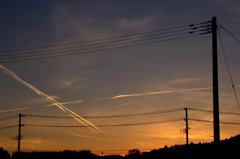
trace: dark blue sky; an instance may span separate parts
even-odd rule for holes
[[[130,20],[141,18],[148,16],[154,16],[155,20],[154,22],[157,27],[161,27],[171,26],[208,19],[212,16],[218,16],[220,20],[229,21],[233,21],[235,16],[233,11],[229,11],[229,8],[220,2],[212,0],[205,0],[200,2],[196,2],[188,0],[174,2],[170,1],[144,1],[140,0],[130,1],[125,0],[121,1],[74,1],[69,1],[9,1],[1,2],[1,13],[0,17],[2,21],[1,30],[1,48],[11,48],[28,47],[34,45],[38,46],[55,42],[56,38],[54,35],[55,28],[53,26],[54,17],[55,15],[57,6],[63,6],[69,10],[73,15],[78,15],[94,19],[98,19],[98,23],[92,23],[91,29],[98,28],[114,27],[113,24],[116,20],[126,18]],[[118,31],[113,33],[118,34]],[[237,2],[233,2],[233,4]]]

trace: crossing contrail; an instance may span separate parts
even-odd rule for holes
[[[95,132],[99,133],[103,132],[100,129],[93,124],[87,120],[83,118],[79,115],[72,111],[68,108],[51,97],[44,93],[27,82],[22,79],[18,76],[12,71],[2,65],[0,65],[0,68],[7,74],[15,79],[19,82],[21,83],[39,95],[50,102],[54,105],[56,106],[63,111],[67,113],[76,120],[82,124],[89,127],[89,129],[90,129]]]
[[[62,105],[74,104],[78,103],[82,103],[84,101],[80,100],[76,100],[78,101],[73,101],[61,102]],[[48,107],[51,106],[55,106],[55,104],[45,104],[47,105],[43,105]]]

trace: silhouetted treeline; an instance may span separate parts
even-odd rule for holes
[[[29,152],[13,153],[12,159],[99,159],[100,157],[91,153],[91,152],[87,150],[79,151],[74,151],[64,150],[66,151],[58,152]]]
[[[0,159],[10,159],[10,155],[7,151],[2,148],[0,148]]]
[[[240,148],[240,135],[233,137],[229,139],[222,140],[221,142],[217,144],[213,143],[202,143],[194,144],[192,143],[188,145],[176,145],[168,147],[166,146],[157,150],[153,150],[150,152],[142,152],[140,155],[139,153],[135,154],[130,154],[125,156],[125,159],[150,159],[169,158],[211,158],[221,157],[222,158],[227,156],[231,158],[231,156],[239,156]]]
[[[161,148],[156,150],[152,150],[151,152],[142,152],[137,149],[129,150],[129,154],[123,157],[118,155],[106,156],[100,156],[93,154],[89,151],[74,151],[52,152],[29,152],[13,153],[12,159],[159,159],[164,158],[162,159],[169,158],[207,158],[211,157],[213,158],[220,157],[224,157],[239,156],[240,148],[240,135],[224,140],[217,144],[211,143],[202,143],[194,144],[192,143],[188,145],[176,145],[168,147]]]

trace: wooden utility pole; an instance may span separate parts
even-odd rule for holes
[[[219,99],[218,82],[218,64],[217,47],[217,19],[216,17],[212,17],[211,25],[212,37],[212,68],[213,86],[213,114],[214,124],[213,122],[214,128],[214,143],[216,143],[220,142],[220,134],[219,117]]]
[[[188,125],[188,108],[184,108],[185,112],[186,117],[185,115],[186,127],[185,131],[186,135],[186,144],[188,145],[189,144],[188,133],[189,128]]]
[[[21,129],[22,125],[21,120],[22,115],[20,112],[19,116],[19,120],[18,129],[18,154],[20,151],[21,137]]]

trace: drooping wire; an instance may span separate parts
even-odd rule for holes
[[[19,126],[17,125],[9,125],[11,126],[0,127],[0,130],[12,128]]]
[[[106,42],[102,43],[98,43],[81,46],[76,46],[69,48],[59,48],[54,50],[50,50],[42,52],[41,51],[35,52],[31,52],[27,54],[17,54],[5,56],[1,57],[0,55],[0,60],[9,60],[13,59],[24,58],[40,56],[45,56],[58,54],[62,53],[66,54],[66,50],[67,52],[78,51],[85,51],[98,49],[111,47],[112,46],[118,46],[118,45],[122,46],[122,45],[139,43],[139,42],[146,41],[157,40],[163,38],[175,37],[177,36],[186,34],[186,32],[182,33],[180,33],[164,36],[156,36],[145,39],[139,39],[139,37],[134,37],[138,40],[131,41],[129,41],[134,39],[129,39],[128,39],[113,41]],[[68,50],[69,49],[71,50]]]
[[[201,34],[197,34],[193,35],[183,36],[179,37],[166,39],[156,41],[133,44],[130,44],[122,46],[111,47],[109,48],[105,48],[97,50],[90,50],[79,52],[72,52],[61,54],[52,55],[46,56],[32,57],[30,56],[26,58],[22,58],[7,60],[0,60],[0,63],[7,63],[12,62],[27,61],[43,59],[47,59],[59,57],[63,57],[73,55],[85,54],[100,53],[107,53],[106,51],[114,50],[119,49],[127,48],[131,47],[147,45],[151,45],[156,44],[162,42],[173,40],[177,40],[190,37],[198,36]]]
[[[63,51],[69,49],[81,48],[98,46],[98,45],[107,46],[110,44],[125,42],[126,41],[137,40],[140,38],[154,37],[158,37],[164,35],[173,35],[182,31],[182,32],[188,30],[189,30],[189,28],[187,29],[186,28],[182,29],[176,30],[154,34],[146,34],[145,36],[145,33],[141,34],[135,34],[124,36],[122,36],[114,38],[115,37],[110,38],[106,38],[102,40],[101,39],[97,40],[87,41],[83,41],[79,44],[73,45],[68,45],[64,47],[58,47],[58,45],[51,49],[47,48],[45,50],[39,49],[29,50],[14,52],[10,54],[8,53],[10,52],[2,52],[8,54],[1,54],[2,57],[9,56],[18,56],[20,52],[22,54],[20,55],[29,54],[33,54],[40,53],[45,52],[43,53],[55,52],[60,50]],[[108,40],[106,42],[106,39],[110,39]],[[142,36],[139,36],[140,35]],[[95,42],[96,41],[98,42]]]
[[[17,118],[16,114],[15,116],[11,116],[5,117],[0,118],[0,121],[11,120],[9,119]]]
[[[218,35],[219,37],[222,50],[222,51],[224,58],[227,68],[227,69],[231,83],[233,90],[237,105],[239,110],[240,110],[240,107],[237,94],[234,83],[231,72],[229,64],[227,57],[226,52],[224,48],[223,42],[221,36],[219,29],[218,31]]]
[[[157,31],[144,32],[139,34],[146,34],[148,35],[138,36],[138,34],[130,34],[126,36],[120,36],[116,38],[121,37],[123,39],[114,39],[114,37],[106,38],[104,39],[112,39],[109,41],[105,41],[95,40],[100,42],[91,44],[87,43],[92,41],[82,42],[87,44],[68,47],[62,48],[56,48],[52,50],[40,50],[29,52],[29,50],[23,49],[28,52],[15,53],[13,54],[6,54],[0,55],[0,62],[2,63],[7,62],[26,61],[28,60],[45,59],[73,55],[90,53],[103,52],[111,50],[132,47],[136,46],[149,45],[156,44],[161,42],[185,38],[199,35],[209,33],[209,26],[207,25],[203,26],[201,22],[198,27],[194,24],[188,25],[189,29],[181,29],[154,34],[148,34],[146,33],[152,33]],[[30,48],[30,50],[38,49],[40,48]],[[168,29],[163,29],[160,31],[167,30]]]
[[[187,119],[191,121],[204,122],[212,123],[214,122],[210,120],[196,119]],[[224,122],[220,121],[219,123],[223,124],[234,125],[240,125],[240,123],[232,122]]]
[[[190,110],[203,112],[212,113],[214,112],[211,110],[207,110],[192,108],[187,108]],[[230,115],[235,115],[240,116],[240,113],[230,112],[224,112],[220,111],[219,113],[221,114]]]
[[[159,114],[168,113],[175,112],[183,110],[183,108],[181,108],[179,109],[163,110],[149,112],[143,113],[138,113],[126,114],[114,115],[98,116],[81,116],[84,118],[116,118],[125,117],[140,116],[154,115]],[[27,114],[23,114],[27,117],[31,117],[46,118],[74,118],[72,117],[56,116],[49,116],[39,115]]]
[[[218,21],[218,23],[221,27],[222,29],[226,31],[229,35],[239,43],[240,43],[240,39],[238,38],[232,33],[224,26],[220,23]]]
[[[156,124],[167,123],[172,122],[183,121],[183,119],[174,119],[172,120],[156,121],[149,122],[145,122],[131,123],[116,124],[104,125],[95,125],[98,127],[116,127],[131,126],[149,125]],[[34,124],[24,124],[24,126],[30,126],[43,127],[47,127],[62,128],[84,128],[88,126],[82,125],[75,125],[77,126],[71,125],[50,125]]]
[[[81,45],[86,43],[90,43],[94,42],[103,41],[115,39],[124,38],[133,36],[146,35],[144,34],[156,33],[170,30],[174,30],[188,27],[192,27],[192,28],[198,25],[202,25],[206,23],[194,23],[196,24],[184,25],[174,27],[164,28],[165,29],[160,29],[149,31],[137,33],[128,34],[116,36],[109,37],[97,39],[92,40],[82,41],[67,43],[51,45],[40,46],[38,47],[25,48],[17,49],[1,50],[0,53],[6,53],[17,52],[21,52],[37,50],[53,48],[58,47],[66,46],[79,45],[79,44]]]

